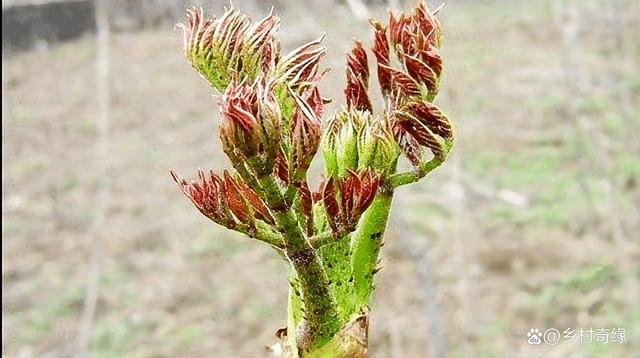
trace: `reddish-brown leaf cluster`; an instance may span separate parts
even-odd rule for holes
[[[287,183],[292,177],[302,177],[316,152],[320,138],[320,125],[324,104],[317,88],[318,81],[325,72],[320,69],[320,60],[326,55],[326,50],[322,45],[324,35],[299,47],[283,57],[280,56],[280,43],[276,36],[281,20],[272,13],[261,21],[254,22],[246,15],[235,9],[233,3],[220,18],[205,18],[202,9],[189,10],[186,24],[178,24],[183,30],[186,55],[193,66],[217,88],[223,93],[220,101],[222,121],[220,131],[224,151],[241,174],[246,175],[245,169],[258,177],[275,173],[281,179]],[[280,105],[287,109],[286,113],[280,112]]]
[[[447,140],[453,139],[453,129],[451,123],[441,110],[432,103],[424,101],[415,101],[406,105],[404,112],[409,116],[415,117],[417,121],[418,121],[429,129],[433,133]]]
[[[396,69],[392,67],[386,67],[387,72],[388,71],[391,81],[390,85],[395,95],[394,101],[399,102],[403,99],[407,97],[411,97],[418,96],[421,94],[420,88],[417,82],[411,77],[404,72],[400,70]],[[382,67],[385,68],[384,64]]]
[[[326,48],[321,45],[324,39],[324,35],[313,41],[307,43],[294,50],[285,56],[276,66],[276,72],[278,80],[282,81],[292,88],[298,90],[308,87],[315,87],[320,78],[325,72],[320,70],[320,61],[326,54]]]
[[[277,41],[276,36],[280,26],[280,18],[276,16],[272,12],[265,18],[248,30],[248,34],[245,43],[246,48],[255,51],[260,50],[260,68],[264,72],[271,68],[275,67],[276,63],[280,60],[281,46],[279,41]]]
[[[324,185],[322,192],[322,199],[326,211],[329,224],[333,232],[337,235],[343,235],[354,230],[360,217],[363,213],[371,204],[377,192],[380,182],[380,176],[369,170],[358,172],[358,173],[351,171],[344,178],[336,177],[331,177]]]
[[[346,98],[347,106],[350,108],[354,108],[360,110],[371,111],[372,109],[370,101],[367,93],[369,77],[369,71],[366,52],[360,41],[356,41],[355,45],[347,55],[347,67],[346,71],[347,83],[344,93]]]
[[[398,95],[419,95],[419,85],[424,85],[430,93],[436,93],[440,76],[442,71],[442,60],[439,53],[440,39],[440,26],[438,20],[427,8],[423,2],[419,2],[412,14],[407,15],[403,13],[397,14],[391,13],[387,27],[377,21],[371,21],[374,31],[374,42],[372,49],[378,64],[378,77],[383,94],[387,96],[396,90],[402,92]],[[393,48],[398,60],[403,66],[403,70],[391,68],[389,47]]]
[[[294,182],[302,181],[319,147],[321,136],[321,117],[324,106],[320,97],[317,87],[313,87],[300,96],[291,89],[289,94],[294,98],[296,105],[292,118],[290,142],[291,146],[290,150],[291,166],[289,173]]]
[[[246,15],[232,6],[219,18],[205,18],[202,8],[188,10],[186,24],[176,25],[183,30],[183,38],[185,54],[195,68],[219,90],[223,90],[231,79],[239,80],[246,78],[253,80],[258,73],[273,68],[280,58],[280,44],[275,37],[280,27],[280,18],[272,13],[261,21],[255,23]]]
[[[443,156],[448,149],[448,142],[453,141],[453,128],[446,116],[431,102],[437,93],[442,67],[442,60],[439,53],[441,30],[437,18],[426,6],[423,2],[419,2],[411,14],[390,14],[389,22],[386,26],[376,21],[371,21],[374,31],[374,42],[372,48],[378,67],[378,77],[383,95],[389,99],[389,113],[392,123],[394,137],[405,155],[414,165],[418,165],[422,160],[423,147],[429,148],[436,157]],[[402,68],[394,68],[390,63],[390,47],[396,56]]]
[[[388,27],[391,43],[394,48],[399,59],[404,65],[409,75],[417,81],[425,84],[430,92],[437,91],[437,82],[442,70],[442,61],[439,51],[441,31],[437,18],[427,8],[424,2],[419,2],[412,14],[408,15],[402,13],[398,15],[391,13]]]
[[[386,27],[376,20],[371,20],[371,23],[374,29],[374,41],[372,49],[378,65],[377,73],[383,96],[387,97],[391,91],[391,85],[390,60],[389,44],[387,34]]]
[[[241,161],[252,160],[253,169],[261,173],[270,173],[274,165],[279,148],[275,143],[279,142],[281,134],[281,117],[279,105],[272,91],[273,83],[269,82],[263,78],[258,78],[253,84],[249,84],[244,81],[237,83],[231,83],[220,100],[220,107],[222,120],[220,126],[220,136],[224,150],[234,163]]]
[[[429,102],[420,100],[416,100],[395,111],[394,115],[393,132],[397,142],[407,157],[414,165],[418,165],[422,160],[422,155],[421,146],[429,148],[436,157],[442,157],[445,144],[444,141],[453,140],[453,129],[451,123],[438,107]]]
[[[322,44],[324,36],[301,46],[283,57],[276,36],[281,20],[272,14],[255,23],[232,6],[219,18],[205,18],[201,9],[189,11],[186,24],[182,25],[186,55],[194,67],[220,92],[221,123],[219,131],[224,150],[239,174],[234,176],[225,171],[223,175],[198,173],[197,180],[188,182],[171,173],[184,192],[204,215],[227,227],[246,232],[255,229],[255,219],[271,224],[275,223],[265,202],[279,206],[277,210],[294,205],[307,236],[313,236],[313,202],[322,201],[327,213],[329,225],[336,234],[348,233],[354,229],[360,217],[375,197],[381,178],[380,173],[388,174],[387,168],[395,168],[400,148],[414,165],[422,163],[423,148],[429,148],[436,157],[444,157],[453,138],[453,127],[444,114],[431,102],[437,93],[442,67],[440,55],[440,25],[435,17],[421,1],[410,14],[391,14],[387,25],[373,20],[374,38],[372,48],[377,64],[377,74],[385,101],[386,110],[383,116],[374,117],[368,91],[370,73],[367,54],[361,42],[357,41],[347,55],[345,96],[348,108],[327,126],[327,156],[335,169],[318,194],[310,192],[306,179],[306,173],[320,145],[322,134],[322,119],[325,103],[318,90],[318,82],[325,72],[320,67],[320,61],[327,53]],[[246,183],[272,183],[263,181],[271,175],[277,177],[276,189],[269,185],[250,187]],[[346,169],[363,169],[358,172],[349,171],[342,177]],[[280,200],[272,199],[280,195],[284,197]]]
[[[187,181],[179,177],[175,172],[171,171],[172,178],[181,188],[183,192],[193,203],[199,211],[213,221],[228,228],[243,231],[248,231],[255,228],[255,220],[257,219],[273,225],[275,221],[264,203],[259,197],[241,178],[233,177],[225,170],[222,177],[216,174],[211,170],[207,175],[200,169],[196,180]]]
[[[220,110],[223,118],[222,127],[221,129],[233,131],[240,128],[246,134],[253,134],[258,121],[257,117],[258,107],[258,94],[254,87],[244,82],[236,84],[231,84],[227,89],[220,101]]]

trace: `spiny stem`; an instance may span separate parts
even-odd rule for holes
[[[316,254],[304,235],[293,210],[287,206],[279,186],[273,177],[267,176],[259,179],[262,188],[265,201],[275,213],[275,218],[279,229],[283,234],[285,254],[293,265],[299,279],[302,296],[304,302],[306,326],[302,336],[296,338],[300,347],[309,348],[326,342],[339,328],[338,317],[333,297],[330,291],[327,275]]]
[[[351,243],[352,253],[352,271],[357,302],[357,306],[368,306],[373,290],[373,274],[378,261],[378,257],[391,206],[393,194],[392,192],[379,192],[371,205],[362,216],[357,229],[352,235]]]

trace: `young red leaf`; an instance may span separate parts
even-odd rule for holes
[[[367,94],[369,77],[369,72],[366,52],[363,47],[361,42],[357,41],[352,49],[347,55],[347,67],[346,71],[347,85],[344,91],[348,107],[360,110],[371,111],[372,109],[370,101]]]

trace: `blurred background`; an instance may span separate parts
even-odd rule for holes
[[[443,10],[445,72],[438,103],[458,125],[458,140],[451,159],[423,182],[397,191],[374,302],[370,339],[371,357],[638,357],[640,350],[640,4],[637,0],[448,0]],[[91,1],[14,1],[2,1],[2,313],[2,357],[259,357],[274,340],[274,331],[284,323],[287,267],[269,248],[216,226],[198,213],[169,178],[169,166],[188,178],[199,168],[229,168],[217,137],[218,112],[211,88],[192,71],[183,57],[181,37],[172,25],[184,18],[185,1],[115,0],[96,5]],[[334,68],[321,85],[323,95],[335,98],[330,111],[343,104],[344,55],[356,37],[370,42],[369,16],[387,20],[386,7],[410,9],[412,1],[317,0],[293,1],[276,0],[273,5],[284,20],[280,36],[286,51],[327,32],[327,67]],[[526,333],[531,329],[576,329],[576,338],[568,344],[529,346]],[[625,329],[626,342],[578,342],[577,331]],[[271,2],[236,0],[236,5],[256,18],[269,12]],[[211,13],[221,14],[224,1],[203,1]]]

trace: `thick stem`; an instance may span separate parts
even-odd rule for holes
[[[279,340],[279,346],[280,358],[368,358],[368,330],[369,322],[368,313],[354,315],[351,319],[344,323],[340,329],[336,332],[326,344],[301,354],[298,350],[294,340],[290,339],[292,335],[291,330],[287,329],[287,334],[283,337],[281,333],[284,330],[280,330],[275,334]],[[291,312],[295,310],[295,299],[292,300],[290,295],[289,306],[290,313],[288,323],[290,328],[292,318]]]
[[[304,312],[303,326],[295,340],[299,348],[306,350],[326,343],[339,328],[339,322],[334,300],[330,290],[327,275],[318,257],[304,235],[292,210],[286,203],[278,185],[272,177],[264,177],[259,180],[264,192],[264,198],[270,208],[274,211],[279,230],[283,233],[285,253],[292,265],[297,275],[303,302]]]
[[[329,335],[304,351],[297,350],[301,343],[293,337],[300,334],[300,322],[304,322],[301,318],[307,305],[300,300],[304,298],[303,285],[303,277],[301,271],[297,270],[292,277],[288,308],[287,336],[284,340],[285,356],[290,357],[321,357],[331,357],[338,358],[367,356],[368,310],[373,290],[373,279],[392,200],[393,191],[385,189],[378,194],[369,208],[363,215],[355,232],[336,241],[331,231],[324,231],[309,239],[308,244],[315,248],[316,255],[322,259],[331,283],[330,289],[337,305],[339,328],[332,331]],[[340,264],[347,259],[344,267]],[[302,291],[301,295],[295,291]],[[347,245],[342,247],[341,242]]]
[[[336,333],[328,343],[316,350],[308,353],[303,357],[308,358],[368,358],[368,328],[369,324],[368,313],[357,315],[343,325],[340,330]]]
[[[373,289],[373,278],[378,260],[378,256],[382,242],[392,202],[393,192],[384,191],[378,193],[371,205],[361,217],[357,230],[352,234],[351,243],[352,253],[351,257],[352,263],[352,270],[356,300],[356,308],[363,307],[368,307]]]

